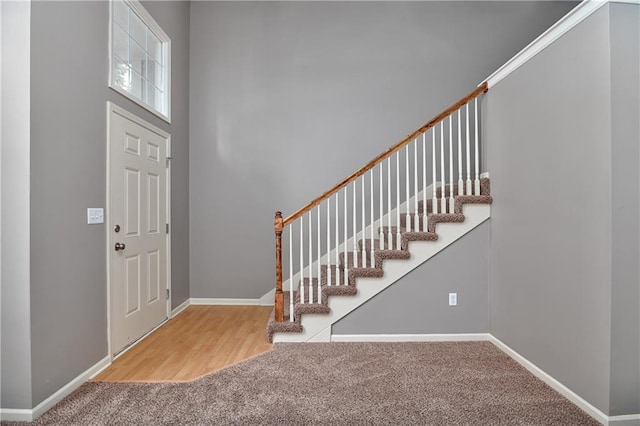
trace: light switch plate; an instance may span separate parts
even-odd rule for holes
[[[90,224],[100,224],[104,223],[104,209],[102,208],[88,208],[87,211],[87,223]]]
[[[449,293],[449,306],[457,306],[457,293]]]

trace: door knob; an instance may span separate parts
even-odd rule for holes
[[[116,242],[115,245],[115,251],[117,251],[124,250],[126,246],[124,245],[126,244],[122,243]]]

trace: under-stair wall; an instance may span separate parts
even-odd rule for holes
[[[488,302],[488,253],[490,220],[482,224],[392,285],[334,324],[332,331],[332,340],[348,339],[353,340],[372,338],[376,340],[382,340],[387,337],[402,335],[406,339],[416,339],[427,338],[431,335],[489,333]],[[457,306],[449,306],[448,297],[451,292],[457,293]],[[391,307],[402,306],[402,309],[388,309]]]

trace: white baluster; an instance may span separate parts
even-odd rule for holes
[[[409,149],[408,144],[405,148],[405,168],[406,200],[405,204],[406,212],[406,221],[405,226],[407,232],[410,232],[412,228],[411,221],[412,217],[410,211],[410,184]]]
[[[388,206],[387,223],[388,227],[387,232],[387,249],[393,250],[392,220],[391,188],[391,157],[387,157],[387,162],[387,208]]]
[[[414,229],[415,233],[420,231],[419,220],[418,206],[419,202],[418,177],[418,153],[417,149],[418,143],[417,137],[414,141],[414,156],[413,154],[414,162],[414,222]]]
[[[383,166],[384,162],[381,161],[379,171],[379,202],[380,206],[379,213],[380,220],[379,221],[379,250],[385,250],[384,237],[384,233],[383,229],[384,223],[383,221],[384,211],[383,174]]]
[[[458,185],[458,195],[464,195],[464,184],[462,176],[462,144],[461,121],[461,107],[457,112],[457,116],[458,144],[458,170],[459,174]]]
[[[321,225],[320,227],[321,221],[321,209],[319,204],[317,210],[317,260],[316,264],[317,266],[317,287],[318,291],[317,296],[317,302],[318,304],[322,303],[321,294]]]
[[[313,248],[312,241],[313,243],[312,222],[312,209],[309,213],[308,227],[309,233],[309,266],[308,268],[309,274],[308,273],[309,278],[309,304],[313,304],[314,297],[313,296],[313,288],[312,284],[313,276],[313,272],[312,268],[313,264]]]
[[[304,216],[300,218],[300,286],[299,284],[300,292],[300,303],[304,305],[304,270],[305,266],[304,261],[304,243],[303,239],[304,229]]]
[[[438,213],[438,204],[436,192],[437,188],[437,184],[436,180],[437,176],[436,159],[436,134],[437,124],[432,129],[432,171],[433,169],[432,176],[432,193],[433,191],[432,200],[432,214]]]
[[[399,166],[400,162],[400,153],[399,149],[396,153],[396,225],[397,223],[396,232],[396,245],[395,250],[401,250],[400,219],[400,170]]]
[[[363,173],[361,183],[361,198],[362,212],[361,216],[362,220],[362,251],[361,255],[362,259],[362,267],[367,268],[366,243],[366,234],[365,217],[366,213],[365,194],[365,176]]]
[[[331,231],[330,233],[331,227],[330,216],[331,212],[330,207],[330,196],[327,199],[327,285],[330,286],[332,285],[332,280],[330,252],[331,252]]]
[[[340,285],[340,279],[339,256],[340,251],[339,234],[339,192],[340,191],[336,192],[335,207],[335,242],[336,246],[335,251],[335,262],[336,268],[335,273],[336,281],[336,285]]]
[[[423,187],[422,185],[423,191],[423,226],[422,228],[423,232],[428,232],[428,227],[427,220],[428,222],[427,201],[427,194],[426,187],[427,189],[426,172],[426,131],[422,136],[422,173]]]
[[[293,226],[289,226],[289,297],[289,317],[290,323],[294,321],[294,298],[293,281],[294,283],[293,274],[293,248],[292,244],[293,238]]]
[[[444,119],[440,124],[440,147],[441,151],[440,156],[440,168],[441,182],[440,186],[441,190],[441,213],[447,213],[446,207],[445,188],[446,188],[445,173],[445,163],[444,140]]]
[[[472,195],[472,184],[470,176],[471,176],[470,167],[470,139],[469,116],[469,105],[467,102],[466,107],[466,161],[467,173],[466,188],[465,195]]]
[[[474,100],[475,106],[474,113],[475,111],[475,121],[474,125],[475,131],[475,172],[474,191],[474,195],[480,195],[480,190],[479,167],[479,150],[478,127],[479,126],[478,119],[478,102],[477,96]]]
[[[354,233],[353,240],[353,267],[356,268],[359,266],[358,258],[357,235],[357,225],[356,221],[357,215],[356,197],[357,185],[357,180],[353,182],[353,235]]]
[[[453,167],[453,140],[452,125],[453,115],[450,115],[449,118],[449,182],[450,186],[449,197],[449,213],[454,213],[454,190]]]
[[[374,191],[374,173],[373,168],[370,171],[370,241],[371,245],[370,250],[370,257],[369,259],[370,267],[375,267],[375,259],[374,236],[375,232],[374,227],[374,195],[373,197]]]
[[[344,262],[343,266],[344,284],[347,285],[349,284],[348,279],[349,278],[348,271],[349,270],[348,263],[348,205],[347,200],[348,184],[344,189],[344,234]]]

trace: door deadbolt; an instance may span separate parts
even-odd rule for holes
[[[114,230],[117,234],[120,230],[120,225],[118,225],[116,224],[114,228]]]
[[[117,251],[124,250],[126,246],[124,245],[126,244],[122,243],[116,242],[115,245],[115,251]]]

